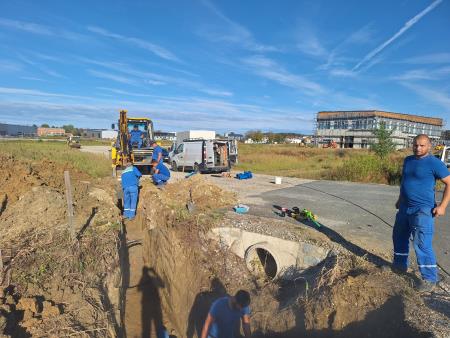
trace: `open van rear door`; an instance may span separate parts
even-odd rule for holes
[[[238,164],[238,147],[237,140],[228,140],[228,151],[230,163],[231,166]]]

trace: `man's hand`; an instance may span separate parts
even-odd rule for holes
[[[446,210],[445,206],[439,205],[440,206],[435,207],[432,212],[434,217],[444,216],[445,214],[445,208]]]
[[[208,315],[206,319],[202,330],[201,337],[202,338],[206,338],[208,337],[209,329],[213,322],[214,322],[214,318],[212,317],[210,313],[208,313]]]
[[[242,318],[242,326],[245,338],[250,338],[251,336],[250,318],[250,316],[248,315],[244,315]]]

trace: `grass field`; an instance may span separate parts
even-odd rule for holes
[[[273,175],[315,179],[341,180],[393,184],[398,184],[400,179],[402,160],[408,153],[407,151],[395,152],[385,160],[381,160],[368,150],[342,149],[302,148],[297,145],[245,144],[239,144],[239,164],[235,169],[240,170],[250,170],[256,173],[261,173]]]
[[[45,159],[51,160],[63,164],[67,163],[75,168],[88,174],[93,177],[104,177],[111,174],[111,161],[103,156],[94,154],[83,153],[78,150],[69,148],[65,142],[55,141],[0,141],[0,153],[8,154],[20,159],[38,160]]]

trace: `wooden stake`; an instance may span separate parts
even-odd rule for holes
[[[68,222],[69,232],[72,240],[76,239],[75,238],[75,231],[73,221],[74,213],[73,206],[72,193],[72,189],[69,172],[68,171],[64,171],[64,175],[66,191],[67,210],[68,216]]]
[[[2,285],[3,279],[3,263],[2,252],[0,248],[0,286]]]

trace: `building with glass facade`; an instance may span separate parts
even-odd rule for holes
[[[372,131],[384,123],[387,129],[393,131],[392,138],[398,149],[409,147],[414,137],[419,134],[426,134],[434,141],[440,140],[443,124],[443,119],[439,118],[429,117],[373,110],[368,111],[326,111],[318,112],[317,116],[315,137],[319,145],[323,144],[327,144],[332,141],[336,142],[339,147],[344,148],[366,148],[375,141]]]

